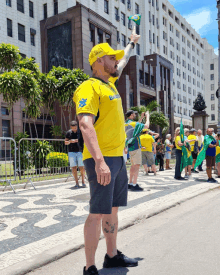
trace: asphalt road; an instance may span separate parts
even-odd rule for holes
[[[167,211],[150,218],[120,232],[118,236],[118,249],[130,257],[139,258],[139,266],[134,268],[106,269],[102,269],[103,258],[105,253],[105,241],[101,240],[97,251],[96,260],[96,264],[101,275],[113,274],[122,275],[126,274],[137,275],[211,275],[220,274],[220,189],[217,189],[206,193],[188,201]],[[28,275],[78,275],[83,274],[82,270],[85,263],[84,250],[82,249],[46,266],[32,272]]]

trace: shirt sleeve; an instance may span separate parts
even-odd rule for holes
[[[70,135],[69,131],[67,131],[66,136],[65,138],[70,139]]]
[[[93,115],[97,116],[98,111],[99,107],[99,96],[98,94],[93,87],[92,84],[92,83],[87,82],[89,83],[83,83],[77,90],[74,95],[73,99],[76,105],[76,114],[85,113],[93,114]]]

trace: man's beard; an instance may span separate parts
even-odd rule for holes
[[[115,72],[110,74],[112,77],[118,77],[119,75],[119,73],[117,69]]]

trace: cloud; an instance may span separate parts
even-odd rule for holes
[[[183,15],[189,24],[201,35],[203,35],[207,33],[209,27],[213,20],[212,19],[211,14],[212,13],[210,9],[206,7],[204,7],[199,9],[198,9],[187,15]]]
[[[218,47],[214,49],[214,53],[217,55],[218,55]]]

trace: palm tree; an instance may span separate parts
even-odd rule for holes
[[[160,127],[162,130],[162,134],[167,134],[165,133],[169,130],[170,124],[169,125],[169,120],[160,109],[159,112],[155,109],[160,108],[160,106],[155,99],[154,101],[152,101],[146,106],[143,105],[139,106],[131,107],[131,110],[137,111],[139,116],[140,116],[142,112],[144,112],[149,111],[150,115],[150,122],[151,126],[153,124]],[[138,117],[137,120],[139,119]]]

